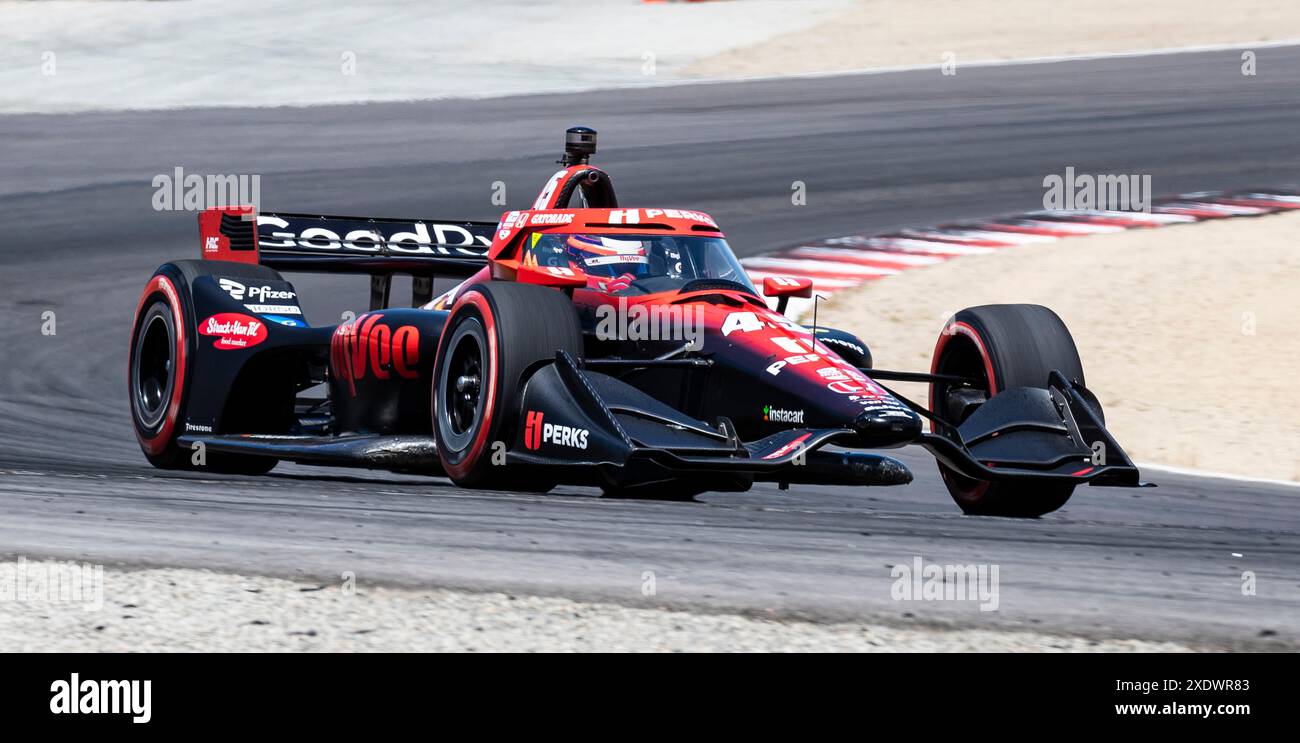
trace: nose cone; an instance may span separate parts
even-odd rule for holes
[[[914,440],[921,434],[922,425],[920,416],[909,410],[886,409],[864,411],[853,420],[852,427],[863,439],[865,445],[876,447],[901,446]]]

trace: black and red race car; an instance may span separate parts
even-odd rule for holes
[[[140,297],[131,335],[128,374],[132,414],[139,443],[154,466],[261,474],[281,460],[444,475],[460,486],[545,491],[561,483],[596,485],[611,495],[685,499],[706,491],[745,491],[755,483],[897,486],[913,479],[904,463],[872,451],[917,444],[931,451],[956,502],[967,513],[1032,517],[1060,508],[1078,485],[1139,486],[1138,471],[1104,427],[1102,410],[1087,388],[1073,339],[1057,315],[1038,305],[992,305],[959,311],[940,335],[929,373],[874,370],[868,344],[843,330],[804,327],[783,315],[790,297],[810,295],[809,280],[767,278],[760,295],[737,261],[714,220],[700,211],[619,206],[609,175],[589,164],[596,132],[579,126],[568,131],[562,169],[551,177],[531,209],[507,212],[498,223],[381,219],[256,212],[250,207],[208,209],[200,214],[202,260],[169,261],[157,270]],[[358,273],[370,277],[371,310],[337,325],[308,325],[293,287],[278,271]],[[924,406],[891,392],[882,381],[929,382],[930,398]],[[412,307],[390,306],[393,275],[413,276]],[[465,279],[440,297],[433,296],[434,279]]]

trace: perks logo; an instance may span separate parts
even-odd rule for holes
[[[543,413],[538,411],[528,411],[526,415],[525,434],[525,447],[529,450],[536,450],[540,448],[542,440]]]
[[[525,420],[524,439],[525,447],[530,450],[538,450],[543,443],[547,443],[585,450],[588,444],[589,430],[575,427],[547,423],[543,421],[544,413],[539,411],[527,411]]]
[[[384,317],[381,313],[363,315],[351,322],[340,325],[331,339],[331,368],[340,379],[346,380],[350,395],[356,397],[356,382],[371,375],[377,380],[389,380],[393,374],[405,379],[417,379],[419,375],[419,331],[409,324],[395,329],[379,322]]]
[[[265,341],[268,335],[265,323],[258,319],[238,313],[219,313],[208,318],[200,324],[199,333],[206,336],[215,336],[214,348],[220,350],[239,350],[253,347]]]

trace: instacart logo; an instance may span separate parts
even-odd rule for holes
[[[777,408],[769,405],[762,409],[764,421],[776,423],[789,423],[802,424],[804,421],[805,411],[801,410],[789,410]]]

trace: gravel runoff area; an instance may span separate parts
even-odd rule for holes
[[[713,613],[704,614],[514,595],[316,583],[178,569],[109,569],[102,572],[102,593],[86,592],[87,602],[18,600],[12,585],[0,587],[0,649],[31,652],[134,651],[212,652],[229,651],[551,652],[732,651],[882,652],[905,651],[1177,652],[1194,650],[1181,644],[1133,640],[1073,638],[1023,632],[897,628],[861,623],[820,624]],[[0,563],[0,579],[13,580],[13,576],[69,563],[11,561]]]
[[[379,0],[364,4],[287,0],[271,4],[255,0],[189,0],[179,3],[49,0],[37,3],[0,0],[0,113],[220,106],[304,105],[521,94],[669,83],[681,79],[723,79],[907,66],[1117,52],[1221,44],[1280,42],[1300,38],[1300,4],[1290,0],[1239,0],[1230,6],[1210,0],[1093,0],[1082,4],[1051,0],[735,0],[711,3],[590,2],[586,0]],[[571,35],[577,23],[584,43],[571,54],[557,53],[555,40]]]
[[[974,62],[1113,53],[1213,45],[1276,42],[1300,39],[1300,4],[1290,0],[1237,0],[1229,4],[1213,0],[1091,0],[1079,4],[1052,0],[859,0],[833,17],[806,29],[788,29],[786,33],[748,46],[726,50],[687,66],[681,73],[687,77],[738,78],[923,65],[956,64]]]
[[[848,7],[850,0],[757,0],[696,4],[647,4],[632,0],[593,2],[589,0],[379,0],[361,3],[308,0],[187,0],[183,2],[102,2],[98,0],[48,0],[44,2],[0,1],[0,113],[169,108],[197,106],[278,106],[527,94],[662,83],[690,62],[722,51],[756,44],[777,34],[807,28]]]
[[[1098,395],[1115,438],[1136,461],[1280,480],[1300,480],[1300,402],[1293,393],[1294,366],[1300,355],[1300,337],[1295,328],[1300,255],[1294,238],[1300,229],[1300,212],[1065,239],[1051,244],[1014,247],[906,271],[836,295],[822,307],[822,323],[854,330],[871,346],[877,366],[887,369],[929,369],[935,341],[947,318],[960,308],[992,303],[1023,302],[1048,305],[1062,317],[1079,347],[1088,386]],[[897,391],[913,399],[925,400],[925,386],[899,382]]]

